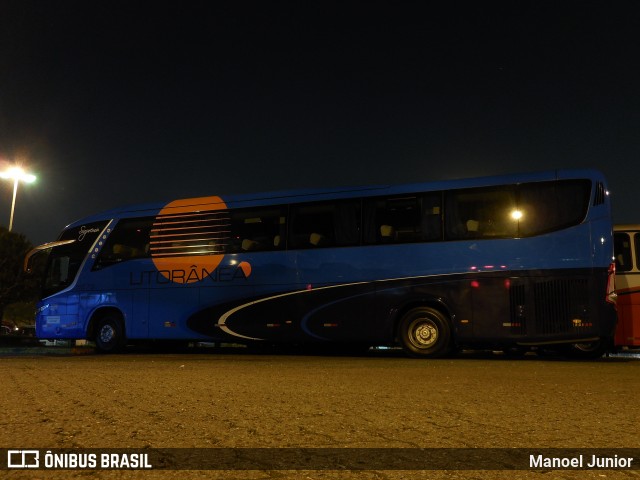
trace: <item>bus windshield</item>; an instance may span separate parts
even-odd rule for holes
[[[25,271],[42,278],[41,291],[41,297],[45,298],[63,290],[72,284],[81,266],[94,242],[107,224],[105,221],[67,230],[63,233],[58,241],[46,244],[31,251],[27,256],[25,262]]]

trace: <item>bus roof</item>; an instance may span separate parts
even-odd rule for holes
[[[468,178],[405,184],[303,189],[245,194],[233,194],[220,197],[200,197],[181,199],[181,206],[187,206],[191,200],[194,208],[216,203],[216,198],[230,208],[261,206],[361,197],[410,193],[422,191],[435,191],[488,186],[548,181],[560,179],[589,178],[604,182],[604,175],[596,169],[563,169],[537,172]],[[169,201],[123,206],[98,213],[78,220],[65,227],[69,228],[96,221],[117,218],[151,216],[155,215],[173,200]]]
[[[616,224],[618,225],[614,225],[614,231],[640,231],[640,224]]]

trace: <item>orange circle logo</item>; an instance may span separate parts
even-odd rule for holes
[[[230,237],[230,220],[226,205],[220,197],[213,196],[173,201],[166,205],[157,215],[150,234],[150,251],[152,260],[159,273],[172,282],[184,284],[197,282],[211,275],[220,264]],[[243,262],[240,265],[247,278],[251,270],[249,263]]]
[[[244,274],[245,278],[248,278],[251,274],[252,269],[251,265],[247,262],[246,261],[242,261],[238,266],[242,271]]]

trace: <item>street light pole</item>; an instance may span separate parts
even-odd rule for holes
[[[35,181],[36,177],[23,171],[20,167],[14,167],[4,172],[0,172],[0,178],[6,179],[13,180],[14,184],[13,191],[13,195],[10,218],[9,226],[8,231],[11,232],[13,224],[14,213],[17,194],[18,186],[19,181],[23,181],[26,183],[31,183]]]

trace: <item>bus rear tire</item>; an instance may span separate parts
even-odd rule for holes
[[[573,359],[586,359],[584,360],[600,358],[603,354],[607,352],[609,343],[606,339],[601,339],[596,341],[584,343],[576,343],[566,346],[563,350],[564,355]]]
[[[436,358],[441,357],[447,354],[451,351],[451,330],[449,322],[446,316],[440,311],[430,307],[418,307],[410,310],[403,316],[399,324],[398,337],[400,344],[405,352],[410,356],[418,358]]]
[[[94,339],[98,351],[102,353],[112,353],[121,350],[124,346],[125,341],[124,336],[124,331],[121,319],[116,315],[110,313],[97,320]]]

